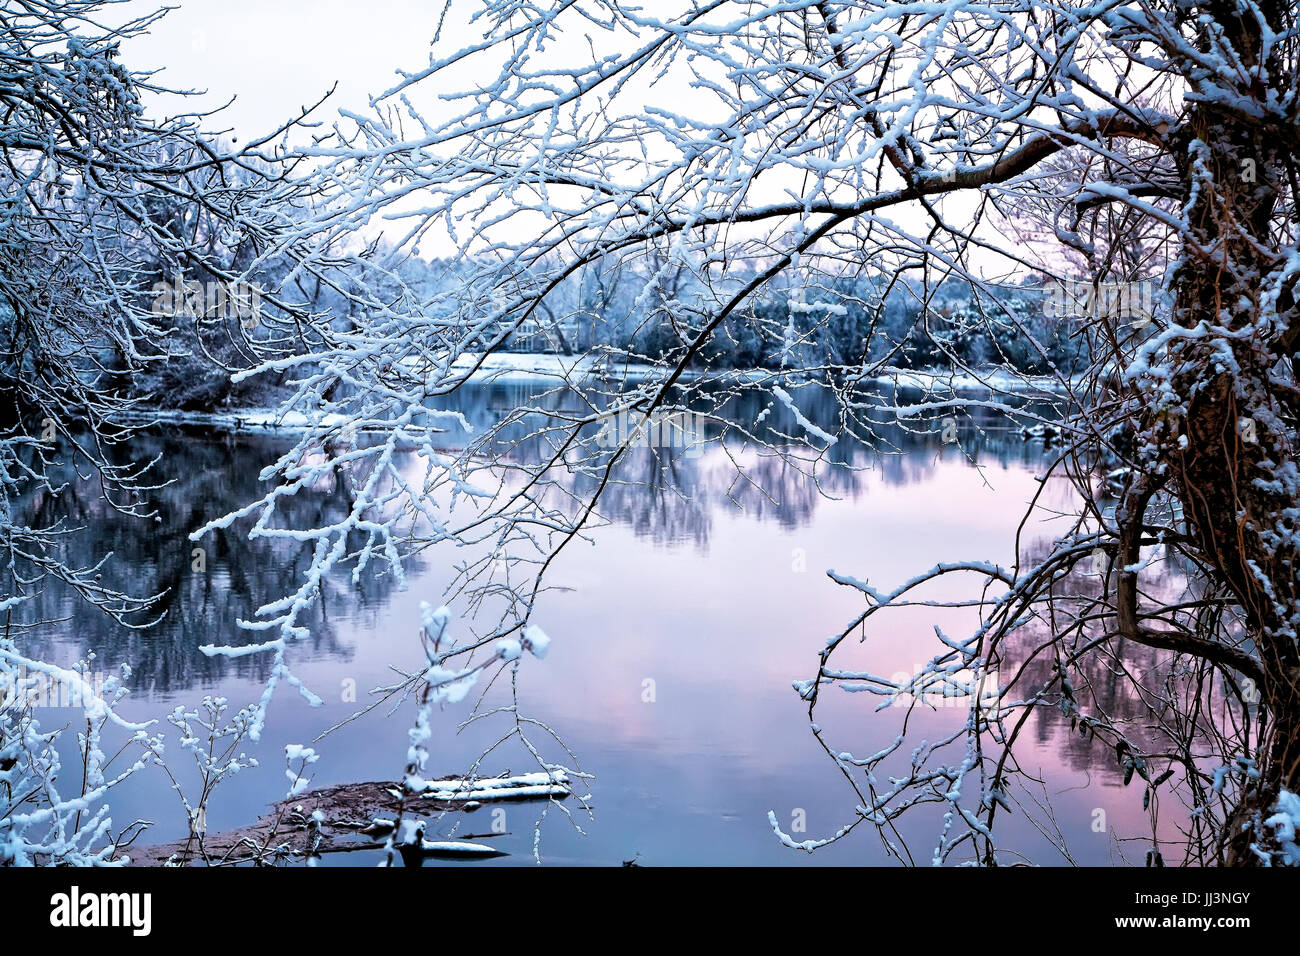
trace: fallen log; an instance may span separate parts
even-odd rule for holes
[[[302,861],[321,854],[378,849],[384,846],[402,803],[399,785],[385,782],[361,782],[314,789],[279,802],[253,825],[215,834],[194,834],[183,840],[125,851],[134,866],[232,865],[271,865]],[[406,800],[405,811],[409,821],[430,813],[471,813],[487,801],[561,799],[572,794],[566,775],[542,772],[492,778],[465,778],[454,776],[424,782],[424,789]],[[472,859],[506,855],[493,847],[459,841],[425,840],[420,836],[420,857]],[[490,838],[501,834],[476,834],[475,838]]]
[[[568,776],[560,772],[547,772],[543,771],[513,776],[493,778],[471,778],[467,779],[451,778],[426,782],[424,791],[420,794],[421,800],[482,802],[526,799],[563,798],[571,793]]]

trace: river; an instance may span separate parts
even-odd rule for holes
[[[829,581],[827,568],[891,587],[945,559],[1010,560],[1017,523],[1049,458],[994,415],[976,413],[957,444],[896,428],[875,448],[843,441],[817,489],[808,477],[771,456],[746,461],[767,494],[738,486],[732,460],[717,447],[668,464],[648,449],[633,451],[622,473],[643,483],[618,486],[601,504],[609,523],[562,555],[534,618],[553,638],[547,660],[524,659],[519,692],[526,711],[555,730],[590,775],[590,814],[566,800],[573,821],[552,807],[542,827],[542,862],[557,864],[868,864],[888,861],[880,840],[863,826],[848,839],[812,854],[783,847],[768,824],[769,811],[798,839],[826,837],[853,818],[854,796],[810,732],[806,708],[790,684],[815,672],[818,649],[862,607],[862,595]],[[91,649],[101,670],[126,662],[134,669],[124,715],[141,720],[214,694],[244,704],[260,696],[267,660],[207,658],[199,645],[243,641],[234,622],[283,590],[306,557],[250,542],[236,528],[209,539],[203,571],[194,571],[189,531],[258,495],[257,473],[289,443],[280,436],[155,428],[131,440],[133,459],[159,457],[158,520],[150,527],[106,509],[93,490],[31,502],[42,521],[59,514],[86,528],[69,544],[75,559],[110,557],[105,582],[140,593],[162,591],[156,625],[124,629],[52,586],[31,611],[64,620],[26,639],[28,650],[67,663]],[[248,824],[285,793],[284,744],[312,744],[319,752],[312,786],[398,777],[404,764],[412,705],[378,709],[314,744],[316,736],[358,709],[347,694],[393,681],[391,666],[415,664],[420,602],[441,603],[453,557],[434,551],[409,562],[406,589],[372,576],[353,589],[343,575],[327,591],[308,638],[291,647],[290,663],[325,704],[313,708],[290,688],[276,692],[263,740],[244,749],[262,763],[219,787],[206,819],[211,831]],[[1146,833],[1139,788],[1124,788],[1112,754],[1076,737],[1060,714],[1043,711],[1019,759],[1040,769],[1062,835],[1079,863],[1114,863],[1116,838]],[[883,675],[914,670],[935,652],[934,624],[956,629],[971,619],[951,611],[914,610],[891,617],[855,653]],[[149,768],[113,792],[115,829],[138,817],[155,822],[146,843],[183,838],[187,820],[163,773]],[[866,695],[837,694],[818,711],[838,747],[861,754],[873,752],[897,732],[897,715]],[[532,863],[533,828],[545,804],[508,804],[503,820],[488,807],[460,819],[458,835],[486,832],[503,821],[510,834],[493,842],[511,855],[481,865]],[[469,704],[449,707],[435,719],[430,776],[463,771],[495,733],[479,725],[457,733]],[[479,424],[519,402],[529,386],[518,382],[472,385],[454,404]],[[1064,862],[1038,830],[1015,813],[1001,821],[1006,842],[1038,863]],[[903,831],[919,860],[928,860],[942,811],[921,809]],[[964,709],[941,707],[916,714],[912,731],[923,737],[966,719]],[[505,748],[482,767],[487,774],[536,769],[522,748]],[[343,506],[324,491],[295,505],[302,520]],[[1027,525],[1029,542],[1050,540],[1054,525],[1045,511]],[[1053,479],[1042,503],[1068,508],[1072,489]],[[67,724],[74,712],[49,707],[40,718],[48,728]],[[172,743],[169,760],[180,777],[189,758]],[[350,854],[326,863],[374,863],[374,854]],[[831,416],[830,407],[809,407],[810,418]],[[1105,810],[1107,828],[1098,833],[1096,810]]]

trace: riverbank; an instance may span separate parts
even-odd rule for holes
[[[637,384],[668,373],[668,367],[654,364],[611,361],[607,353],[590,353],[580,356],[507,352],[485,355],[461,355],[452,366],[454,372],[464,376],[464,382],[479,384],[536,382],[543,390],[561,386],[580,386],[593,382]],[[1023,375],[1000,368],[967,371],[951,369],[923,370],[890,369],[864,380],[865,384],[919,391],[927,394],[978,395],[997,393],[1020,395],[1064,395],[1072,382],[1052,377]],[[225,432],[298,433],[311,427],[342,428],[347,424],[344,416],[332,413],[309,418],[305,413],[269,407],[247,407],[208,411],[141,408],[123,414],[123,422],[139,426],[165,425],[207,428]],[[790,373],[770,369],[702,369],[683,372],[682,380],[726,386],[790,384]]]

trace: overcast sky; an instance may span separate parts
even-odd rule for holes
[[[209,90],[201,102],[210,107],[237,95],[224,123],[246,138],[276,128],[301,105],[316,100],[337,81],[340,89],[321,118],[333,116],[339,107],[364,108],[370,95],[392,86],[397,66],[410,70],[426,65],[441,3],[434,0],[184,0],[146,35],[124,45],[124,60],[133,70],[163,69],[158,81],[169,87]],[[157,3],[132,0],[128,7],[134,14],[155,8]]]

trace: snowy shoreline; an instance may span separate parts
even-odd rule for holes
[[[561,383],[597,379],[640,383],[667,369],[642,363],[602,368],[601,356],[590,354],[577,357],[528,353],[495,353],[484,358],[481,365],[468,375],[467,381],[480,384],[535,381]],[[331,413],[312,420],[302,412],[262,407],[244,407],[212,412],[141,408],[122,413],[122,421],[139,426],[163,425],[210,428],[233,433],[246,432],[296,434],[313,427],[343,427],[346,423],[343,415]],[[1058,379],[1034,376],[1020,376],[1002,369],[974,372],[946,370],[896,370],[863,380],[872,385],[914,389],[926,392],[982,392],[1001,391],[1025,394],[1064,394],[1065,388]],[[719,370],[688,370],[682,377],[697,382],[776,384],[787,380],[789,375],[778,370],[723,369]],[[463,355],[452,366],[460,373],[470,372],[479,356]]]
[[[1068,388],[1060,379],[1048,376],[1035,376],[1013,373],[1001,368],[985,371],[929,370],[907,371],[900,370],[867,379],[874,384],[933,391],[1001,391],[1022,394],[1048,393],[1055,394],[1065,394]]]

